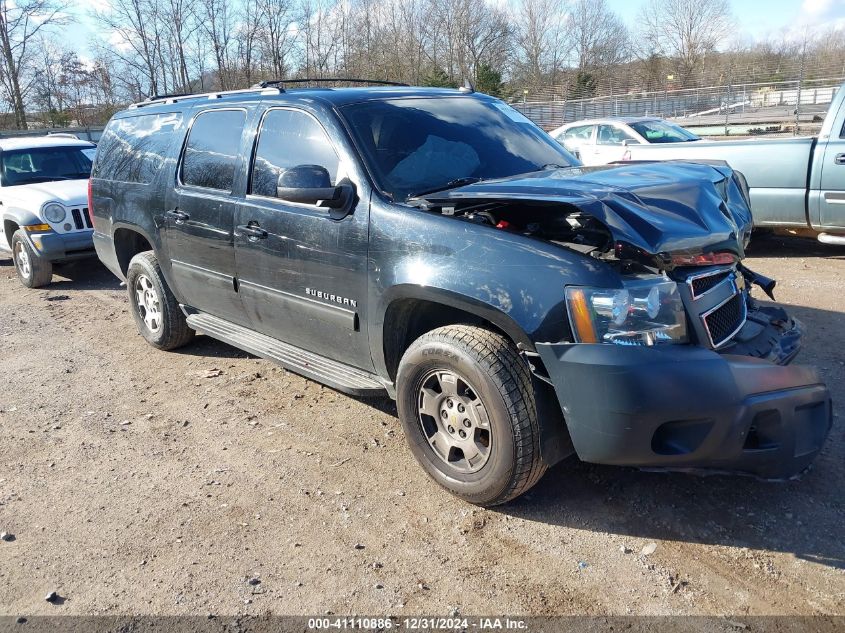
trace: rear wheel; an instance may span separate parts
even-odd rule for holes
[[[130,262],[127,273],[127,287],[133,316],[139,331],[146,341],[158,349],[167,350],[178,348],[188,343],[196,333],[188,327],[185,316],[181,310],[177,301],[162,275],[157,259],[152,251],[136,254]]]
[[[539,449],[539,427],[529,371],[511,342],[501,335],[478,327],[463,325],[453,325],[436,329],[422,336],[410,346],[401,360],[397,378],[397,405],[401,422],[415,457],[431,477],[454,494],[474,504],[488,506],[504,503],[520,495],[536,483],[545,471]]]
[[[32,247],[21,229],[12,234],[12,249],[14,265],[19,279],[24,286],[31,288],[37,288],[49,284],[52,280],[52,263],[39,255]]]

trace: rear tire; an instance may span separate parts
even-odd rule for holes
[[[171,350],[185,345],[193,339],[195,332],[188,327],[185,316],[163,276],[157,258],[151,250],[135,255],[130,262],[127,273],[127,287],[134,320],[141,336],[152,346],[162,350]]]
[[[48,285],[52,280],[53,269],[52,263],[39,255],[31,246],[22,229],[18,229],[13,235],[11,244],[15,269],[21,283],[28,288],[38,288]]]
[[[456,496],[476,505],[491,506],[504,503],[522,494],[539,481],[546,469],[539,451],[540,430],[529,370],[512,343],[502,335],[477,327],[465,325],[450,325],[433,330],[416,340],[403,355],[397,374],[397,406],[400,420],[414,456],[432,478]]]

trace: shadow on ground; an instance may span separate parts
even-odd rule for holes
[[[802,237],[777,235],[772,233],[760,232],[755,231],[746,254],[750,257],[809,257],[841,260],[845,259],[845,246],[840,246],[824,244],[815,239]]]
[[[590,465],[571,458],[551,469],[537,486],[526,495],[496,511],[533,521],[642,539],[689,542],[792,553],[798,558],[845,570],[845,545],[842,538],[842,527],[845,523],[845,496],[841,485],[845,478],[843,431],[840,422],[842,408],[835,405],[834,425],[824,451],[811,470],[799,480],[781,483],[762,482],[749,478],[721,476],[702,477],[685,474],[644,472],[628,468]],[[845,400],[843,355],[841,351],[845,342],[845,314],[798,306],[790,309],[808,327],[804,350],[797,361],[818,366],[837,403]],[[765,235],[755,240],[748,253],[752,257],[845,257],[845,248],[823,245],[813,240]],[[96,261],[63,266],[57,273],[62,276],[48,290],[118,290],[119,282]],[[177,353],[211,357],[244,358],[250,355],[207,337],[200,337]],[[363,400],[377,411],[396,416],[394,401],[383,398]]]

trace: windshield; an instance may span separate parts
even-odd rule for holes
[[[47,147],[2,151],[2,186],[10,186],[64,180],[85,179],[89,178],[96,147],[75,146],[71,147]]]
[[[504,177],[537,170],[550,165],[567,167],[579,164],[577,160],[544,132],[517,111],[502,102],[463,97],[397,99],[362,103],[346,106],[342,111],[349,124],[380,189],[397,201],[403,201],[414,195],[477,180]]]
[[[650,143],[670,143],[695,141],[700,140],[698,136],[675,124],[661,120],[652,120],[629,123],[632,128]]]

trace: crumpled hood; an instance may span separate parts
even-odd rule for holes
[[[668,162],[628,163],[595,167],[577,167],[548,170],[482,182],[425,196],[426,200],[439,203],[481,201],[527,201],[567,205],[561,212],[570,213],[572,207],[599,220],[609,229],[615,240],[629,244],[653,255],[672,253],[733,252],[741,259],[752,227],[751,211],[740,188],[739,180],[727,164],[710,165],[679,161]]]
[[[57,201],[67,207],[71,207],[87,205],[87,179],[80,179],[76,180],[56,181],[28,184],[4,188],[2,192],[4,199],[16,205],[31,210],[35,210],[48,201]]]

